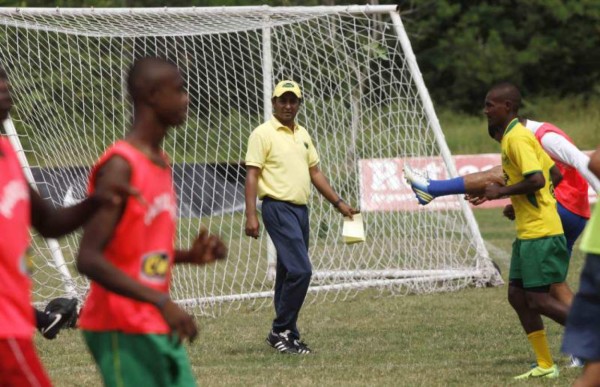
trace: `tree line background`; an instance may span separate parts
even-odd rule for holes
[[[398,4],[426,83],[437,106],[472,113],[479,111],[485,91],[495,82],[507,80],[519,84],[525,96],[550,96],[562,99],[577,96],[583,103],[600,96],[600,0],[500,0],[483,2],[436,0],[408,0],[402,1],[370,0],[370,4]],[[339,5],[362,3],[359,1],[319,0],[276,0],[268,2],[253,0],[173,0],[169,1],[149,0],[32,0],[12,1],[0,0],[0,7],[85,7],[222,6],[257,5],[267,3],[274,6],[311,5]]]

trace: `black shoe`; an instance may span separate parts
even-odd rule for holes
[[[270,331],[266,339],[266,341],[269,345],[277,350],[281,353],[294,354],[298,354],[297,348],[292,342],[289,337],[290,331],[286,329],[286,331],[278,333]]]
[[[39,329],[43,336],[48,339],[54,339],[62,328],[74,328],[78,317],[77,310],[77,299],[58,298],[51,301],[45,308],[45,312],[49,317],[49,323],[45,326]]]
[[[308,345],[302,341],[298,340],[299,339],[294,339],[293,342],[294,345],[298,354],[309,354],[313,351],[308,347]]]

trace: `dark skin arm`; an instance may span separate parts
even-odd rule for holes
[[[562,181],[563,177],[563,176],[560,172],[556,166],[553,166],[550,171],[550,176],[555,187]],[[511,220],[515,220],[515,216],[514,207],[511,205],[513,204],[509,204],[504,207],[503,211],[503,215],[509,219]]]
[[[161,313],[171,330],[177,332],[180,339],[189,338],[192,342],[197,334],[197,328],[193,319],[170,299],[165,300],[165,294],[154,289],[145,286],[131,278],[105,259],[103,252],[112,237],[125,208],[126,202],[117,204],[102,206],[93,216],[84,228],[84,232],[80,245],[80,249],[77,259],[77,268],[80,272],[110,291],[138,301],[150,303],[155,305],[162,301]],[[129,164],[122,158],[115,156],[106,162],[97,175],[94,189],[101,190],[111,186],[117,182],[130,181],[131,170]]]
[[[560,184],[563,179],[563,176],[560,171],[556,165],[554,165],[550,170],[550,177],[552,181],[554,187],[556,187]]]
[[[56,209],[41,197],[38,192],[29,187],[29,191],[31,203],[31,218],[32,226],[43,236],[47,238],[56,238],[67,234],[79,228],[100,206],[100,200],[95,196],[90,197],[74,206]]]
[[[121,182],[116,182],[115,184],[103,190],[99,190],[92,195],[81,202],[73,206],[64,208],[55,208],[47,201],[41,198],[38,192],[33,189],[29,185],[29,190],[31,205],[31,221],[33,226],[43,237],[50,238],[56,238],[70,233],[80,227],[103,205],[118,204],[126,200],[128,195],[133,195],[139,198],[139,193],[128,185]]]
[[[326,177],[320,170],[317,165],[309,168],[310,177],[312,183],[317,189],[330,203],[335,204],[340,198],[330,185]],[[358,212],[346,203],[342,201],[336,207],[339,212],[344,215],[352,219],[352,215]]]
[[[245,231],[246,235],[254,238],[258,238],[260,231],[260,227],[256,207],[257,194],[258,178],[261,172],[260,168],[252,166],[246,166],[245,196],[246,212],[246,224]]]
[[[526,176],[524,180],[516,184],[509,186],[501,186],[495,183],[486,186],[485,193],[485,197],[490,200],[497,199],[501,197],[506,196],[534,193],[545,186],[545,178],[541,172],[536,172]]]
[[[214,235],[209,235],[206,229],[202,228],[199,235],[194,242],[191,249],[187,250],[175,250],[175,264],[188,263],[202,265],[214,262],[225,258],[227,254],[227,248],[221,239]]]
[[[515,216],[514,207],[511,205],[513,204],[509,204],[505,206],[503,210],[503,215],[509,219],[510,220],[515,220]]]

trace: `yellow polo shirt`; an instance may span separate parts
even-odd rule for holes
[[[514,208],[516,217],[517,239],[532,239],[563,234],[562,224],[557,211],[557,205],[554,196],[554,189],[550,175],[550,170],[555,164],[546,153],[531,132],[514,119],[508,126],[501,141],[502,156],[502,165],[505,175],[507,186],[516,184],[524,180],[527,175],[541,171],[545,179],[545,186],[532,194],[513,195],[510,198]]]
[[[309,198],[311,181],[309,172],[309,168],[318,164],[319,158],[309,134],[302,126],[296,125],[294,131],[283,125],[274,117],[254,129],[249,139],[245,165],[257,167],[261,169],[258,181],[258,197],[262,199],[266,196],[276,199],[302,205],[307,204]]]

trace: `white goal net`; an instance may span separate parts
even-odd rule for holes
[[[209,315],[242,305],[269,305],[273,282],[268,276],[268,251],[265,231],[258,241],[244,236],[244,156],[250,131],[269,116],[271,88],[281,79],[293,79],[301,84],[305,99],[297,120],[310,131],[321,158],[321,168],[342,197],[355,206],[362,206],[368,241],[348,246],[341,241],[342,217],[315,192],[310,203],[312,278],[309,301],[345,299],[360,289],[372,287],[400,294],[455,290],[469,285],[480,286],[501,281],[492,265],[471,212],[458,197],[453,197],[443,206],[422,209],[395,199],[407,196],[399,165],[408,158],[418,164],[439,162],[450,176],[456,173],[399,16],[392,6],[375,6],[275,8],[264,6],[227,8],[122,9],[0,9],[0,63],[8,72],[16,101],[11,122],[5,124],[15,144],[21,142],[24,162],[41,194],[60,206],[74,203],[85,195],[85,180],[90,167],[106,147],[126,133],[132,112],[124,87],[126,71],[134,59],[149,55],[170,58],[183,72],[191,99],[187,123],[171,132],[164,146],[172,159],[179,204],[178,246],[187,247],[202,225],[221,235],[230,248],[227,261],[206,267],[181,266],[174,271],[173,297]],[[80,235],[75,234],[55,242],[33,237],[35,300],[42,303],[50,298],[72,293],[82,298],[89,283],[76,272],[74,261]]]

